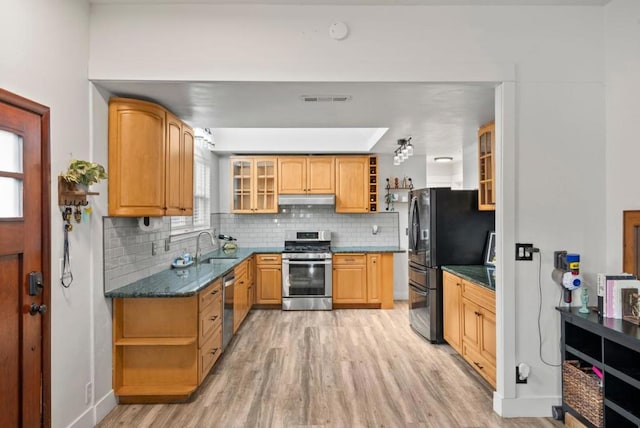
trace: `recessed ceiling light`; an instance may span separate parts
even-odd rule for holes
[[[453,157],[447,156],[443,156],[441,157],[435,157],[434,160],[435,162],[442,163],[451,162],[453,159]]]

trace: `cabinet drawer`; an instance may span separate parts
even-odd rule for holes
[[[339,255],[334,255],[333,260],[333,265],[362,265],[366,264],[366,254],[341,254]]]
[[[264,264],[273,265],[280,265],[281,263],[281,255],[279,254],[259,254],[257,255],[256,256],[256,263],[260,265],[266,265]]]
[[[470,300],[494,313],[495,313],[495,293],[492,291],[481,286],[471,283],[467,281],[462,281],[463,286],[462,295],[465,298]]]
[[[198,364],[199,382],[201,383],[213,366],[221,354],[222,352],[222,330],[220,327],[211,338],[206,341],[204,345],[200,348],[199,353]]]
[[[480,373],[495,389],[496,383],[496,367],[486,358],[474,348],[463,343],[463,356],[478,373]]]
[[[221,279],[218,279],[210,285],[199,293],[199,310],[202,311],[209,305],[218,297],[222,295],[221,283]]]
[[[221,293],[218,293],[212,303],[204,308],[204,310],[200,312],[199,321],[199,344],[201,345],[221,326],[222,320],[222,298]]]

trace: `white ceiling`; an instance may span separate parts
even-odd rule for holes
[[[250,4],[273,5],[445,5],[496,5],[519,6],[525,5],[540,6],[559,6],[566,5],[575,6],[604,5],[611,0],[90,0],[90,3],[145,3],[168,4],[172,3],[182,4],[186,3],[195,4]]]
[[[360,152],[392,153],[397,146],[397,139],[411,137],[417,154],[427,155],[429,160],[437,156],[453,156],[455,160],[461,159],[463,146],[475,143],[477,128],[494,118],[494,84],[384,83],[349,83],[189,82],[102,82],[95,82],[115,95],[145,98],[163,105],[194,127],[212,128],[217,150],[234,153],[289,152],[293,153]],[[91,3],[130,3],[157,4],[180,3],[286,5],[461,5],[602,6],[610,0],[90,0]],[[326,102],[304,103],[299,99],[303,95],[349,95],[351,100],[345,103]]]
[[[102,81],[94,83],[115,95],[147,99],[161,104],[192,126],[212,128],[217,150],[236,153],[281,152],[315,153],[330,152],[362,152],[391,153],[397,145],[397,140],[411,136],[417,154],[436,156],[453,156],[460,160],[463,145],[475,143],[478,126],[494,119],[494,84],[383,83],[225,82],[145,82]],[[349,95],[351,100],[343,103],[333,102],[304,103],[301,99],[301,95]],[[265,130],[263,144],[256,143],[256,128],[288,128],[282,132],[273,129]],[[327,128],[320,131],[312,128]]]

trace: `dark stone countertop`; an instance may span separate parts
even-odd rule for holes
[[[173,269],[168,269],[111,291],[105,292],[105,297],[110,298],[177,297],[184,297],[193,296],[212,282],[231,270],[253,254],[282,253],[283,247],[269,247],[267,248],[239,248],[234,252],[225,252],[220,249],[204,255],[203,259],[218,259],[213,263],[207,263],[195,264],[187,268]]]
[[[239,247],[236,251],[228,252],[218,249],[203,256],[203,260],[210,259],[216,259],[215,263],[207,263],[195,264],[187,268],[168,269],[111,291],[105,292],[105,297],[110,298],[178,297],[184,297],[193,296],[212,282],[221,277],[253,254],[264,254],[279,253],[283,252],[283,247],[255,247],[243,248]],[[357,247],[332,247],[332,253],[373,253],[404,252],[405,250],[392,246],[359,246]]]
[[[449,272],[462,278],[489,289],[495,292],[495,268],[491,266],[479,265],[448,265],[442,266],[442,270]]]

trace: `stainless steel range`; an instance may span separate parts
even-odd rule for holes
[[[285,231],[285,248],[282,254],[282,310],[332,310],[332,268],[331,231]]]

